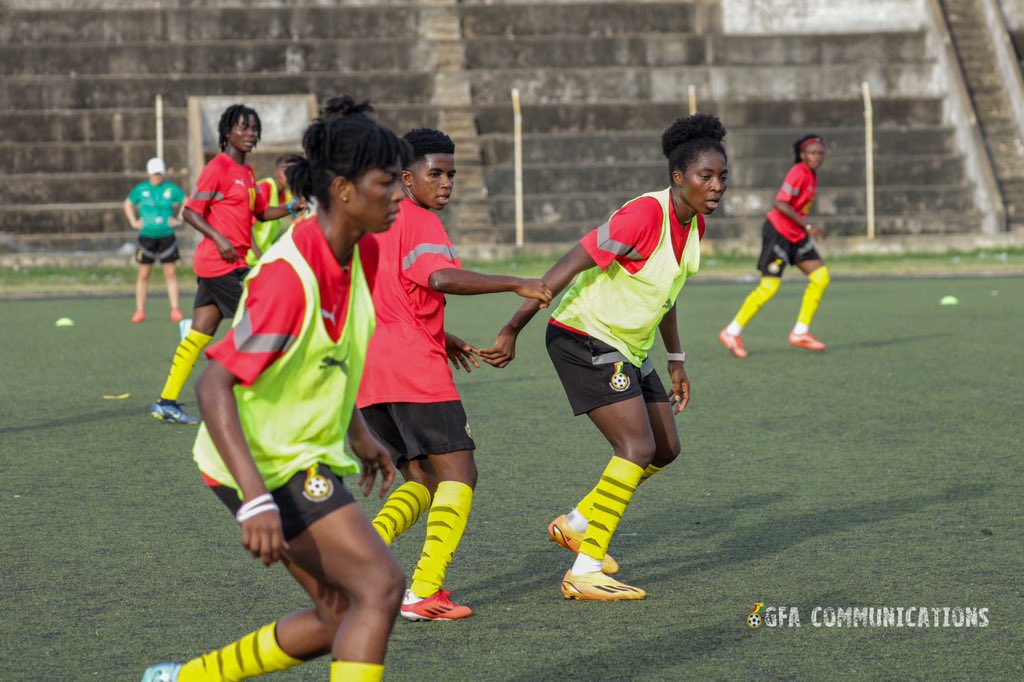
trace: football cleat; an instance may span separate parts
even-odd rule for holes
[[[584,534],[573,530],[567,521],[565,515],[561,515],[552,521],[548,527],[549,540],[558,544],[578,555]],[[619,572],[619,563],[607,553],[602,561],[602,572],[610,575]]]
[[[170,321],[173,323],[180,323],[184,319],[184,315],[180,309],[175,308],[170,311]]]
[[[182,666],[178,664],[165,663],[152,666],[145,671],[141,682],[177,682],[179,672]]]
[[[744,347],[741,339],[739,335],[735,335],[728,333],[727,329],[723,329],[718,336],[719,340],[731,354],[737,358],[743,359],[749,356]]]
[[[400,615],[407,619],[417,621],[446,621],[462,619],[470,616],[474,613],[469,607],[455,604],[451,599],[451,593],[442,589],[431,596],[423,599],[418,598],[411,590],[407,590],[400,609]]]
[[[808,332],[801,334],[790,333],[788,340],[790,345],[798,348],[802,348],[813,351],[825,351],[826,345],[818,340]]]
[[[145,321],[145,311],[142,309],[136,309],[131,319],[131,323],[141,323]]]
[[[574,575],[571,569],[564,575],[561,585],[561,593],[565,599],[606,601],[627,600],[641,600],[646,598],[646,592],[642,589],[625,584],[601,572],[588,573],[580,575]]]
[[[186,413],[180,403],[174,402],[163,404],[156,402],[151,406],[150,413],[153,418],[170,423],[183,424],[198,424],[201,420]]]

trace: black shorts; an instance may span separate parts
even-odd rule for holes
[[[787,264],[794,265],[804,261],[821,259],[811,239],[805,236],[800,242],[793,243],[778,233],[769,221],[765,220],[763,227],[763,242],[761,254],[758,263],[758,270],[765,276],[781,277]]]
[[[581,415],[602,406],[641,396],[646,403],[669,402],[669,397],[649,358],[638,368],[633,365],[618,351],[606,343],[588,336],[571,332],[549,322],[546,334],[547,349],[575,416]]]
[[[283,526],[283,533],[286,540],[295,537],[321,518],[334,511],[354,502],[354,497],[344,486],[340,478],[327,466],[319,465],[296,474],[285,484],[271,493],[278,507]],[[234,515],[242,504],[235,489],[227,486],[213,486],[212,490]]]
[[[476,449],[462,402],[457,400],[433,403],[379,403],[360,409],[363,417],[374,434],[388,449],[396,466],[403,460],[412,460],[420,457]]]
[[[152,264],[158,261],[163,264],[177,262],[180,258],[175,236],[157,238],[138,236],[138,246],[136,252],[136,261],[140,264]]]
[[[216,305],[223,318],[229,319],[233,318],[243,291],[243,282],[249,271],[249,268],[239,268],[227,274],[212,278],[197,277],[198,285],[195,298],[194,308],[198,308],[208,305]]]

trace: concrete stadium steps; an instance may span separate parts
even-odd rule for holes
[[[124,232],[128,226],[122,209],[123,197],[118,201],[76,203],[68,202],[56,203],[44,202],[32,204],[11,204],[0,207],[3,215],[3,232],[21,236],[36,236],[42,238],[35,241],[46,242],[45,235],[93,234],[106,232],[113,233]],[[125,197],[132,186],[128,185],[124,191]]]
[[[611,100],[630,100],[648,102],[686,102],[690,85],[695,85],[701,100],[761,100],[806,101],[860,98],[862,80],[870,80],[875,97],[889,97],[900,95],[927,96],[937,94],[937,65],[932,62],[806,66],[795,65],[782,69],[776,66],[749,65],[701,67],[629,67],[537,69],[488,69],[468,72],[475,104],[483,105],[508,101],[510,88],[518,88],[524,101],[535,104],[591,102],[599,103]]]
[[[212,40],[266,40],[372,38],[408,38],[416,35],[428,9],[417,3],[382,3],[376,6],[347,6],[211,7],[200,4],[184,7],[150,8],[63,8],[52,10],[8,10],[6,21],[0,25],[0,45],[21,45],[94,42],[99,43],[145,42],[154,43]]]
[[[641,194],[668,182],[667,163],[630,163],[617,161],[604,163],[536,164],[525,167],[523,175],[524,193],[581,192],[601,192],[610,187],[626,192]],[[965,176],[962,159],[954,155],[909,157],[893,156],[875,158],[875,183],[880,187],[923,184],[959,185]],[[751,158],[735,160],[731,163],[729,177],[730,189],[775,186],[777,190],[791,165],[782,157],[772,158]],[[865,165],[863,159],[828,159],[821,172],[820,187],[864,187]],[[514,191],[513,169],[507,165],[487,173],[486,181],[490,196],[511,195]]]
[[[569,102],[554,104],[523,104],[523,134],[599,132],[641,130],[663,130],[677,118],[688,113],[685,100],[670,102],[640,102],[633,100],[606,101],[593,103]],[[847,98],[815,101],[783,101],[771,99],[744,101],[701,101],[698,110],[719,116],[728,127],[772,127],[789,128],[803,126],[818,130],[828,127],[863,128],[863,108],[860,100]],[[942,122],[943,100],[937,97],[893,97],[875,99],[873,103],[877,128],[940,126]],[[483,136],[494,133],[511,134],[513,125],[510,103],[479,105],[475,107],[478,131]]]
[[[145,76],[159,74],[241,74],[262,73],[349,72],[403,70],[423,71],[432,65],[433,54],[417,41],[398,42],[393,38],[302,40],[251,40],[193,41],[170,43],[151,42],[87,43],[0,46],[0,75],[81,76],[92,75]]]
[[[694,66],[706,64],[706,39],[700,35],[681,34],[653,34],[598,36],[488,37],[468,39],[465,46],[467,68],[475,70],[520,68],[541,68],[556,64],[565,67],[589,68],[625,66],[640,67]]]
[[[609,164],[646,162],[665,165],[660,146],[661,129],[628,131],[600,131],[588,133],[551,133],[526,135],[523,141],[524,164],[544,164],[559,159],[568,164],[603,163]],[[810,131],[823,137],[827,148],[826,173],[836,159],[863,158],[864,134],[862,130],[819,127],[818,128],[729,128],[724,144],[731,160],[761,157],[782,161],[793,158],[792,143]],[[925,155],[955,155],[955,139],[953,129],[936,126],[916,129],[878,128],[875,133],[875,160],[890,156]],[[513,153],[513,140],[510,134],[493,133],[480,138],[482,160],[489,166],[510,165]]]
[[[241,83],[238,74],[186,74],[127,77],[116,75],[71,77],[49,76],[14,76],[0,79],[0,101],[9,102],[9,109],[145,108],[153,105],[155,94],[162,94],[166,107],[185,107],[188,95],[231,95],[238,94],[265,95],[313,93],[322,101],[336,94],[355,93],[380,105],[388,103],[430,103],[433,97],[433,78],[427,74],[385,71],[378,72],[341,73],[331,72],[292,74],[248,74]]]
[[[75,143],[71,144],[60,142],[0,143],[0,157],[6,160],[5,170],[12,175],[39,173],[64,173],[71,169],[88,169],[88,174],[135,170],[141,179],[147,160],[156,153],[153,141],[140,141]],[[187,166],[186,140],[165,139],[164,160],[169,168],[183,168]]]
[[[875,217],[877,234],[892,235],[932,234],[937,235],[969,232],[971,226],[980,223],[981,217],[977,211],[955,212],[913,215],[881,214]],[[706,245],[713,250],[723,240],[742,240],[754,245],[759,244],[764,215],[741,217],[727,217],[717,213],[707,219]],[[524,223],[524,240],[526,244],[545,243],[566,243],[576,241],[604,221],[606,217],[599,220],[540,222]],[[855,215],[823,217],[819,223],[827,229],[829,236],[861,236],[866,234],[866,217],[862,214]],[[515,231],[513,222],[495,224],[492,235],[495,243],[507,244],[514,243]],[[822,248],[827,252],[828,240]]]
[[[900,63],[919,63],[927,53],[927,36],[923,31],[904,32],[791,35],[781,34],[759,35],[712,35],[708,37],[710,50],[715,64],[744,66],[749,65],[771,66]]]
[[[537,3],[525,5],[464,5],[460,7],[462,33],[468,38],[486,36],[531,37],[546,35],[569,36],[608,36],[635,33],[690,33],[698,23],[698,2],[603,3],[599,2],[573,2],[569,3]]]
[[[142,140],[153,140],[155,136],[155,124],[154,111],[150,100],[148,108],[129,108],[41,110],[0,111],[0,143],[17,142],[65,143],[69,146],[81,143],[100,142],[126,142]],[[163,121],[165,138],[185,139],[187,135],[186,108],[164,108]]]
[[[575,223],[590,222],[594,227],[607,219],[610,214],[628,200],[636,196],[636,192],[614,191],[547,194],[530,194],[524,198],[524,222],[542,224]],[[934,186],[895,186],[876,188],[876,210],[878,215],[967,211],[972,209],[972,194],[964,185]],[[747,218],[749,229],[759,229],[765,212],[770,208],[778,188],[774,186],[769,188],[730,188],[716,216]],[[820,189],[816,198],[814,214],[826,222],[833,216],[865,215],[865,193],[862,187],[826,187]],[[492,222],[498,225],[514,223],[514,198],[508,194],[489,198]],[[649,189],[657,189],[667,185],[664,181]]]

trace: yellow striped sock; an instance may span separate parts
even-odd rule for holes
[[[759,286],[750,293],[745,300],[735,318],[735,320],[741,327],[745,327],[756,314],[764,304],[768,302],[778,291],[781,285],[781,279],[778,277],[766,277],[761,278]]]
[[[827,267],[823,265],[811,272],[808,276],[808,284],[805,290],[800,310],[798,316],[798,322],[809,327],[820,303],[822,297],[830,282],[830,276]]]
[[[160,395],[160,399],[177,401],[184,386],[188,379],[197,360],[203,348],[212,340],[212,336],[201,333],[191,329],[177,348],[165,385]]]
[[[412,527],[426,510],[430,507],[431,497],[428,489],[418,482],[408,481],[395,490],[388,498],[385,504],[372,521],[374,527],[389,547],[394,539]]]
[[[234,682],[290,668],[302,664],[302,660],[292,658],[281,649],[276,640],[276,622],[269,624],[231,644],[185,663],[179,673],[177,682]]]
[[[639,483],[644,471],[641,467],[623,458],[613,456],[595,489],[598,493],[588,527],[581,545],[580,552],[598,561],[602,560],[607,552],[612,537]]]
[[[593,514],[594,502],[600,498],[601,494],[596,486],[579,502],[575,509],[589,522]],[[638,485],[643,483],[651,477],[662,470],[665,467],[658,467],[652,464],[647,466],[640,478]]]
[[[384,665],[344,661],[336,661],[331,664],[330,677],[330,682],[379,682],[383,679]]]
[[[664,468],[662,467],[658,467],[652,464],[647,466],[642,474],[638,485],[642,484],[654,475],[659,472]]]
[[[427,533],[420,559],[414,572],[411,587],[414,594],[421,598],[429,597],[438,591],[443,583],[446,572],[463,534],[472,504],[473,489],[463,483],[455,481],[442,481],[437,487],[428,517],[427,526]]]

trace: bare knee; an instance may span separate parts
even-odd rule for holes
[[[662,446],[655,454],[652,460],[651,464],[657,467],[662,468],[670,464],[676,460],[681,453],[681,445],[679,439],[676,439]]]
[[[645,468],[653,462],[657,452],[657,448],[653,437],[640,439],[624,443],[620,446],[615,448],[615,454],[643,468]]]

